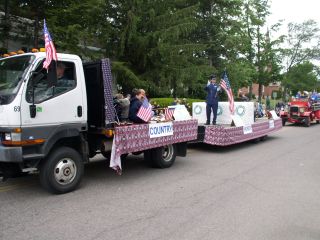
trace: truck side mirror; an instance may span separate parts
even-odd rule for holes
[[[37,117],[36,116],[36,105],[33,104],[29,106],[30,113],[30,117],[33,118]]]
[[[39,72],[33,72],[32,75],[31,79],[32,83],[32,105],[29,106],[30,117],[33,118],[37,117],[36,116],[36,105],[34,103],[35,96],[34,95],[35,90],[35,86],[40,80],[44,78],[45,75],[43,73]]]

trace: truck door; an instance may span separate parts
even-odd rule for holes
[[[71,60],[59,61],[57,64],[57,71],[64,71],[58,78],[56,84],[53,86],[49,83],[47,78],[48,76],[47,72],[42,66],[43,60],[40,59],[35,72],[41,73],[42,77],[33,82],[29,79],[22,96],[21,105],[21,117],[22,127],[38,127],[41,131],[45,131],[49,134],[51,128],[63,125],[85,123],[85,115],[83,105],[84,98],[82,92],[82,82],[79,78],[84,75],[79,73],[82,69],[77,66],[77,62]],[[34,103],[36,111],[36,116],[31,118],[30,111],[30,106]],[[63,70],[59,70],[60,66]]]

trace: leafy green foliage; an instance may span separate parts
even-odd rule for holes
[[[292,67],[291,67],[290,71],[286,74],[286,77],[285,82],[287,87],[292,90],[293,93],[306,90],[307,91],[312,91],[317,88],[317,76],[315,71],[315,67],[312,63],[308,62],[303,62],[305,63],[298,64]]]
[[[294,65],[303,63],[303,62],[318,58],[320,53],[320,30],[317,24],[314,20],[309,20],[300,24],[296,23],[288,23],[288,34],[285,39],[286,45],[287,43],[287,48],[282,48],[282,56],[285,60],[286,68],[287,73]]]
[[[309,20],[299,24],[295,23],[288,23],[288,33],[285,38],[286,47],[281,49],[281,57],[283,58],[285,66],[285,70],[283,75],[283,79],[282,83],[284,87],[284,98],[286,98],[289,91],[295,92],[299,90],[311,90],[312,88],[316,88],[314,82],[314,74],[319,75],[316,67],[310,63],[310,61],[319,58],[320,50],[320,38],[319,34],[320,30],[318,27],[316,22],[312,20]]]
[[[35,46],[43,47],[43,41],[41,32],[43,19],[46,18],[49,29],[59,52],[66,52],[80,55],[85,61],[104,57],[108,57],[112,60],[113,74],[118,86],[118,90],[124,93],[131,92],[131,88],[145,88],[151,97],[182,97],[204,99],[206,95],[204,88],[209,76],[214,73],[219,77],[226,68],[235,95],[240,87],[251,86],[253,82],[260,85],[260,97],[263,85],[282,80],[284,85],[288,88],[294,86],[290,83],[294,73],[290,69],[296,65],[315,58],[319,57],[318,27],[314,21],[309,21],[302,24],[290,24],[288,36],[282,36],[274,40],[270,40],[270,34],[277,30],[279,24],[270,27],[266,34],[264,24],[269,12],[268,0],[230,0],[226,1],[218,0],[180,0],[176,1],[162,0],[134,0],[130,1],[122,0],[84,0],[80,1],[64,0],[5,0],[9,7],[6,12],[10,15],[16,15],[34,20],[34,32],[23,31],[22,35],[28,40],[32,38]],[[282,59],[287,59],[287,66],[286,71],[291,75],[280,75]],[[287,48],[282,49],[278,47],[284,38],[287,42]],[[4,27],[9,30],[12,23],[7,21]],[[1,42],[7,41],[7,36],[1,36]],[[307,48],[304,43],[315,43]],[[225,99],[226,95],[222,94],[221,99]],[[4,5],[0,4],[0,8],[4,9]]]

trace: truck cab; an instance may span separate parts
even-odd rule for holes
[[[43,68],[43,62],[45,58],[45,53],[39,52],[37,53],[30,53],[4,58],[0,60],[0,134],[1,138],[0,153],[0,170],[5,177],[10,177],[10,175],[19,173],[23,169],[29,169],[45,167],[41,160],[46,157],[53,154],[59,148],[64,148],[61,150],[67,151],[72,147],[76,147],[81,152],[71,151],[71,154],[76,155],[82,161],[87,161],[85,158],[87,149],[85,142],[80,138],[85,138],[84,132],[87,130],[87,107],[85,83],[82,61],[78,56],[69,54],[58,54],[59,63],[63,65],[64,69],[63,80],[50,78],[50,72]],[[59,180],[66,187],[72,178],[81,177],[81,170],[76,177],[72,171],[76,166],[73,160],[67,158],[58,163],[56,176],[51,176]],[[50,185],[47,179],[45,185]],[[44,179],[47,177],[39,175]]]

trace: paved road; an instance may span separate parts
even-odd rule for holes
[[[265,141],[257,144],[247,143],[225,148],[200,145],[191,146],[187,158],[177,158],[176,164],[172,168],[164,170],[146,168],[140,157],[130,157],[124,165],[124,175],[120,177],[107,168],[105,162],[93,163],[86,168],[85,177],[78,191],[63,195],[51,195],[42,190],[35,175],[0,183],[0,240],[28,239],[39,240],[91,239],[100,240],[170,239],[233,240],[260,240],[285,239],[296,240],[320,239],[320,125],[314,125],[309,128],[294,126],[287,126],[277,133],[273,134]]]

